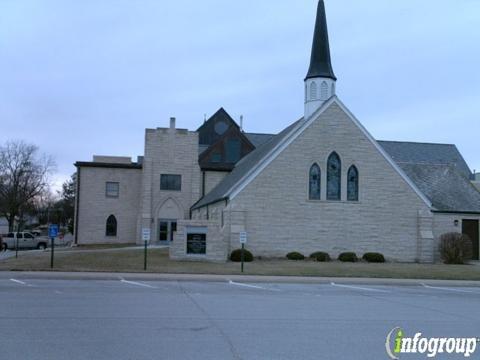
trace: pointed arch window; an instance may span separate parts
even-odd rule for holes
[[[321,85],[321,100],[327,100],[328,98],[328,85],[326,81],[323,81]]]
[[[312,100],[316,100],[317,98],[317,85],[315,81],[313,81],[310,86],[310,99]]]
[[[313,164],[310,169],[309,178],[309,199],[312,200],[320,200],[321,178],[321,172],[320,168],[317,164]]]
[[[110,215],[107,219],[106,224],[106,236],[109,237],[113,237],[117,236],[117,221],[115,216],[114,215]]]
[[[333,152],[329,157],[327,163],[327,200],[337,201],[341,200],[341,162],[340,158],[336,152]]]
[[[359,175],[358,170],[354,165],[352,166],[351,166],[348,172],[347,193],[347,197],[348,201],[358,201],[359,199]]]

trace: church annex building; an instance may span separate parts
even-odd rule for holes
[[[480,193],[475,184],[472,172],[455,145],[375,140],[336,95],[336,79],[331,62],[324,2],[320,0],[318,7],[310,65],[305,81],[305,115],[277,134],[257,134],[245,132],[222,108],[195,131],[177,129],[174,117],[167,128],[145,129],[145,154],[134,161],[127,157],[94,156],[92,162],[77,162],[77,190],[75,244],[143,243],[142,234],[149,233],[153,244],[169,244],[172,259],[226,261],[231,251],[238,248],[240,233],[246,232],[248,237],[247,247],[255,256],[284,257],[288,252],[299,251],[307,255],[316,251],[325,251],[335,256],[344,251],[353,251],[360,255],[366,252],[381,252],[388,260],[407,262],[433,262],[439,260],[438,237],[447,232],[463,232],[470,236],[474,244],[474,258],[479,259]]]

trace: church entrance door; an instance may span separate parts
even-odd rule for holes
[[[158,223],[159,227],[158,232],[159,236],[158,240],[162,243],[169,243],[173,241],[174,240],[174,236],[177,230],[177,220],[175,219],[159,219]]]
[[[471,240],[472,240],[473,246],[473,255],[472,259],[475,260],[479,260],[480,253],[479,246],[479,221],[477,220],[463,220],[462,223],[462,230],[463,234],[468,235]]]

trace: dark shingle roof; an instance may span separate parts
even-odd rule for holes
[[[246,133],[244,134],[251,143],[257,148],[262,145],[277,135],[271,134],[264,134],[250,133]]]
[[[377,141],[414,183],[417,187],[431,202],[435,211],[450,212],[480,213],[480,193],[469,180],[472,176],[470,169],[455,145],[389,141]],[[215,188],[191,208],[196,209],[223,200],[240,180],[250,173],[270,151],[274,149],[278,144],[302,124],[305,120],[301,119],[288,127],[280,133],[268,139],[254,151],[237,163],[233,171],[222,180]]]
[[[473,185],[469,179],[461,174],[454,165],[417,164],[407,163],[398,163],[407,175],[416,185],[430,200],[435,210],[442,212],[451,212],[480,213],[480,193]]]
[[[472,174],[467,164],[455,145],[449,144],[420,143],[412,142],[383,141],[377,141],[391,157],[395,162],[400,163],[430,164],[443,165],[449,164],[454,166],[457,170],[459,172],[466,177],[471,178]]]
[[[252,152],[238,162],[232,172],[223,179],[214,189],[201,199],[197,203],[193,205],[192,209],[195,209],[223,200],[228,191],[242,179],[252,169],[273,149],[289,134],[301,123],[303,122],[303,118],[288,127]]]

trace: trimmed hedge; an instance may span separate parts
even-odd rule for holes
[[[370,263],[385,263],[385,259],[383,255],[384,254],[379,253],[371,252],[369,253],[365,253],[363,256],[363,260],[364,260]]]
[[[242,250],[241,249],[237,249],[231,252],[230,259],[232,262],[241,262],[241,254]],[[254,259],[253,254],[249,251],[245,249],[244,252],[244,261],[247,262],[252,262]]]
[[[304,258],[306,257],[302,254],[298,252],[291,252],[286,255],[287,259],[292,260],[298,261],[306,259]]]
[[[467,261],[472,259],[473,247],[471,239],[466,235],[458,233],[447,233],[440,236],[440,253],[443,260],[445,264],[465,264]]]
[[[325,252],[315,252],[310,255],[310,258],[315,260],[319,262],[330,262],[331,260],[331,258],[329,254]]]
[[[344,252],[339,255],[338,260],[342,262],[357,262],[358,260],[358,259],[357,255],[353,252]]]

